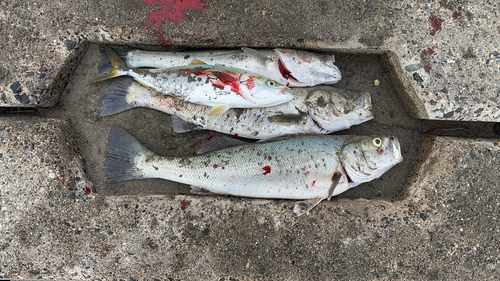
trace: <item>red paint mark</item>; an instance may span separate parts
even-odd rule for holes
[[[441,23],[437,17],[433,16],[434,17],[430,17],[429,20],[432,26],[432,29],[430,33],[431,36],[434,36],[438,30],[440,30],[442,26],[441,27]]]
[[[426,65],[425,67],[424,65],[424,71],[428,73],[430,73],[430,71],[432,67],[430,65]]]
[[[434,54],[436,52],[432,49],[430,48],[427,50],[422,51],[422,55],[425,56],[430,56]]]
[[[271,168],[270,166],[266,166],[262,168],[264,171],[263,175],[266,175],[270,173],[271,172]]]
[[[207,142],[208,141],[214,138],[214,136],[213,136],[209,134],[208,133],[206,140],[207,138]]]
[[[436,73],[435,77],[438,78],[442,78],[442,75],[440,73]]]
[[[290,71],[289,71],[281,60],[281,59],[278,58],[278,64],[279,70],[282,76],[283,77],[287,80],[289,80],[289,79],[296,82],[299,82],[296,78],[292,76]]]
[[[394,111],[390,111],[389,114],[390,117],[393,118],[394,118]]]
[[[163,46],[167,46],[168,42],[165,35],[163,24],[167,21],[177,24],[183,19],[187,21],[186,10],[198,10],[202,12],[208,8],[208,5],[205,0],[185,0],[181,1],[179,0],[142,0],[149,7],[150,7],[156,4],[158,8],[155,10],[149,13],[148,18],[145,22],[146,29],[155,32],[160,42]]]
[[[172,199],[170,200],[175,200],[175,197],[173,196],[169,197]]]
[[[219,165],[215,164],[213,166],[214,169],[218,168],[218,166]]]
[[[182,210],[184,210],[190,205],[190,201],[189,201],[185,199],[181,202],[181,203],[180,205]]]
[[[454,20],[455,19],[456,19],[460,17],[461,15],[461,13],[459,12],[454,12],[452,16]]]
[[[85,195],[89,196],[91,194],[91,190],[88,186],[85,190]]]
[[[120,259],[120,257],[115,257],[115,263],[118,263]]]
[[[238,133],[235,133],[234,136],[238,136]]]
[[[313,188],[315,185],[316,181],[313,181],[312,184]]]
[[[182,178],[182,175],[179,175],[180,178]]]
[[[105,245],[104,247],[103,245],[103,249],[105,252],[109,252],[111,249],[111,247],[109,245]]]
[[[268,160],[272,160],[273,159],[272,156],[268,156]]]

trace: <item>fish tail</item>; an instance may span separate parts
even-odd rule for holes
[[[105,46],[101,45],[99,48],[100,53],[104,56],[102,60],[99,64],[98,69],[100,74],[104,74],[110,72],[112,68],[112,64],[107,52]],[[130,50],[129,49],[119,48],[112,48],[121,59],[126,63],[127,63],[127,57],[128,53]]]
[[[135,157],[146,154],[151,154],[153,153],[143,146],[129,133],[124,129],[113,127],[110,132],[109,140],[110,158],[104,165],[104,169],[107,174],[108,183],[111,183],[128,180],[147,178],[135,165]]]
[[[119,57],[113,49],[108,46],[103,47],[105,48],[106,54],[111,64],[111,70],[107,73],[106,73],[99,77],[93,82],[96,82],[101,81],[120,76],[124,75],[127,70],[129,69],[126,65],[124,61]]]
[[[127,95],[130,87],[134,81],[132,78],[127,77],[123,77],[123,79],[120,79],[115,83],[108,87],[108,90],[105,94],[101,100],[102,104],[100,108],[100,116],[107,116],[119,113],[129,109],[137,106],[138,105],[133,105],[127,102]]]

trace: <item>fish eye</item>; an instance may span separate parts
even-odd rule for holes
[[[379,138],[374,138],[372,141],[372,142],[376,147],[380,147],[382,143],[381,139]]]
[[[277,83],[275,81],[269,80],[267,83],[268,86],[272,87],[276,86]]]

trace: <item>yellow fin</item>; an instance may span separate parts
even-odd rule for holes
[[[97,78],[94,82],[104,81],[105,80],[116,77],[124,75],[124,74],[120,72],[128,70],[128,68],[121,58],[120,58],[112,48],[108,46],[105,46],[106,53],[105,53],[109,58],[110,61],[112,65],[112,67],[111,71]]]
[[[211,111],[210,112],[210,120],[215,118],[221,115],[226,112],[226,111],[230,109],[229,105],[227,104],[223,104],[218,106],[213,107]]]
[[[205,65],[208,64],[204,62],[197,59],[195,59],[188,65]]]

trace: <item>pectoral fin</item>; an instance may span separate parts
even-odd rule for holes
[[[242,51],[248,55],[258,60],[259,63],[265,66],[270,59],[266,56],[254,49],[249,48],[245,47],[241,47]]]
[[[304,124],[307,120],[308,117],[303,115],[297,114],[280,114],[282,115],[278,115],[270,116],[267,118],[269,122],[282,125],[288,126]]]
[[[336,172],[332,178],[332,183],[328,191],[328,195],[327,199],[330,200],[333,195],[334,192],[341,178],[341,174]]]
[[[299,216],[308,212],[311,210],[318,204],[323,200],[326,198],[322,197],[320,199],[319,195],[318,197],[310,199],[304,201],[300,201],[296,202],[296,203],[293,210],[296,215]]]
[[[228,104],[224,104],[222,105],[214,106],[210,112],[210,120],[211,120],[219,116],[220,116],[228,110],[230,109],[230,106]]]
[[[196,59],[195,59],[188,65],[206,65],[206,63],[200,60]]]

